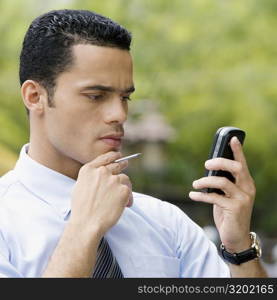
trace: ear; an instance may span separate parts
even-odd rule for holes
[[[26,80],[22,85],[21,89],[21,93],[25,106],[29,109],[30,113],[32,112],[39,115],[43,114],[45,107],[47,103],[47,93],[45,89],[38,83],[36,81],[30,80]]]

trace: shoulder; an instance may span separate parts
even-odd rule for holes
[[[12,186],[18,183],[18,180],[16,176],[14,171],[12,170],[8,172],[0,177],[0,199],[4,197],[5,195],[9,190]]]
[[[30,193],[21,182],[18,178],[13,170],[7,173],[0,178],[0,223],[2,223],[3,219],[8,219],[10,216],[10,214],[14,214],[21,213],[21,209],[25,207],[26,205],[22,199],[27,199]]]

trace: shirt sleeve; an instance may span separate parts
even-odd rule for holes
[[[157,199],[147,195],[139,195],[135,200],[144,199],[139,202],[139,205],[143,213],[149,215],[148,223],[159,229],[159,232],[164,238],[173,252],[165,254],[178,259],[179,271],[178,273],[180,278],[196,278],[219,277],[230,277],[230,269],[220,256],[216,246],[207,236],[203,229],[192,220],[190,219],[188,215],[177,206],[171,203]]]
[[[209,239],[202,228],[190,219],[182,210],[177,207],[171,209],[174,209],[176,217],[174,219],[177,233],[176,238],[176,243],[177,247],[176,251],[177,255],[181,262],[180,267],[180,277],[188,278],[191,277],[230,277],[230,270],[227,264],[223,260],[219,254],[215,244],[211,241]]]
[[[0,231],[0,278],[14,278],[23,277],[16,269],[11,263],[9,260],[9,252]]]

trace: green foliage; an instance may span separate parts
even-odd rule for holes
[[[28,125],[25,111],[20,99],[17,70],[17,59],[24,33],[32,19],[45,11],[62,7],[94,10],[117,21],[129,29],[133,35],[132,51],[135,68],[136,99],[152,99],[158,101],[162,112],[171,126],[175,128],[177,135],[175,141],[165,145],[168,161],[163,175],[158,178],[164,182],[156,186],[159,190],[163,184],[170,187],[181,200],[185,191],[190,191],[192,181],[204,174],[204,162],[209,152],[212,138],[218,127],[229,125],[243,128],[247,134],[244,148],[250,170],[255,180],[257,188],[257,197],[255,207],[255,225],[272,235],[276,234],[277,218],[276,219],[277,194],[275,189],[277,164],[275,152],[277,140],[277,72],[275,66],[277,62],[277,42],[275,30],[277,23],[277,5],[275,0],[234,0],[230,1],[202,0],[152,0],[135,0],[67,1],[46,2],[42,1],[6,1],[0,2],[1,17],[0,30],[2,40],[0,47],[0,89],[1,97],[0,126],[0,145],[12,153],[16,152],[28,138]],[[143,187],[145,191],[152,191],[151,173],[139,176],[133,187]]]

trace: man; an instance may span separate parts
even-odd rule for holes
[[[214,159],[206,163],[207,169],[221,169],[230,171],[236,179],[236,184],[219,177],[206,177],[194,182],[193,187],[199,189],[206,187],[220,188],[229,196],[194,192],[189,193],[192,200],[213,203],[215,222],[225,249],[231,253],[248,251],[244,263],[226,265],[218,254],[216,247],[207,238],[201,229],[175,206],[149,196],[132,192],[130,179],[121,171],[129,164],[125,161],[113,162],[121,157],[120,151],[130,96],[134,89],[130,49],[131,37],[127,30],[109,19],[89,11],[60,10],[47,13],[33,21],[25,37],[20,59],[20,76],[22,96],[30,120],[30,142],[22,148],[19,159],[14,169],[1,178],[0,223],[0,275],[9,277],[187,277],[266,276],[255,251],[251,248],[250,221],[255,192],[255,187],[247,167],[240,144],[234,138],[231,143],[236,161],[224,159]]]

